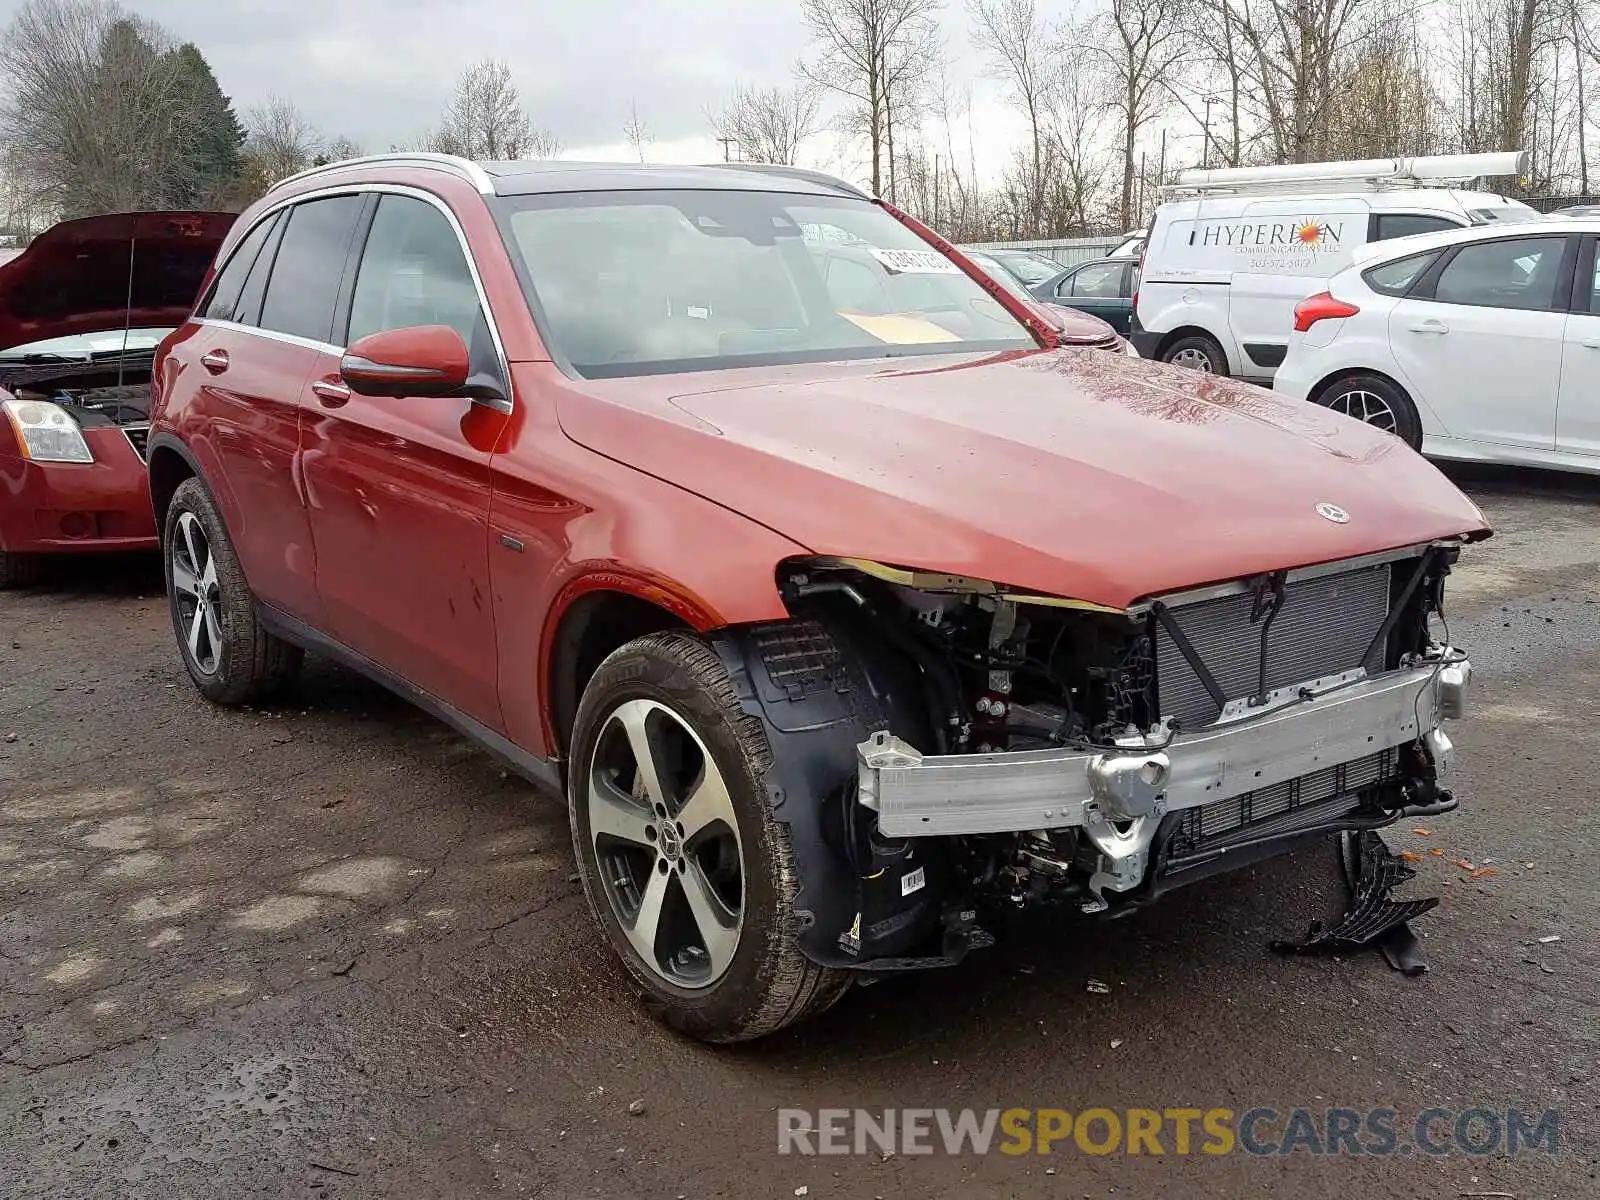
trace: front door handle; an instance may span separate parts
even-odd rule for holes
[[[217,349],[202,355],[201,362],[205,369],[212,374],[220,374],[227,370],[230,361],[228,352],[224,349]]]
[[[1444,334],[1450,330],[1444,322],[1436,319],[1425,319],[1411,324],[1408,329],[1412,332],[1422,334]]]
[[[342,406],[350,400],[352,393],[350,387],[337,379],[318,379],[311,384],[311,390],[325,407],[334,408]]]
[[[1586,339],[1581,342],[1583,347],[1593,350],[1600,350],[1600,339]]]

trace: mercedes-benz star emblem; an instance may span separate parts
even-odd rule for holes
[[[1316,505],[1316,512],[1325,519],[1333,523],[1344,524],[1348,522],[1350,518],[1347,511],[1333,504],[1324,502]]]

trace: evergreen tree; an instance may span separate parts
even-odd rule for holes
[[[222,91],[205,57],[193,43],[185,43],[170,52],[177,111],[185,136],[171,148],[171,152],[184,154],[190,169],[185,173],[189,184],[183,202],[193,206],[216,204],[235,189],[243,170],[242,149],[246,135],[229,98]]]

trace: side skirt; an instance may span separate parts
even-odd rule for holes
[[[564,783],[559,761],[538,758],[485,725],[342,643],[287,614],[258,602],[256,608],[258,620],[274,634],[305,649],[339,663],[381,685],[479,744],[530,782],[553,791],[565,801]]]

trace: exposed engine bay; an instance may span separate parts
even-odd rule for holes
[[[0,362],[0,385],[20,401],[44,401],[60,406],[84,429],[135,426],[149,423],[151,355],[147,353],[123,355],[120,363],[95,361],[78,364],[40,364]]]
[[[1460,547],[1441,543],[1362,561],[1242,580],[1120,610],[1014,591],[981,581],[836,558],[788,564],[778,583],[796,623],[755,630],[745,655],[772,741],[788,741],[812,778],[800,786],[830,797],[813,847],[795,822],[796,859],[844,860],[851,912],[837,912],[808,886],[819,934],[811,952],[868,970],[899,970],[951,961],[989,939],[979,923],[984,910],[1067,903],[1089,913],[1121,913],[1183,883],[1260,859],[1337,830],[1379,828],[1403,817],[1448,811],[1456,802],[1437,782],[1451,745],[1436,729],[1398,715],[1445,668],[1466,671],[1465,656],[1435,642],[1429,621],[1442,621],[1443,582]],[[1409,687],[1347,757],[1297,753],[1314,768],[1286,779],[1263,763],[1260,787],[1217,781],[1214,801],[1185,780],[1181,750],[1219,732],[1235,739],[1228,761],[1246,763],[1239,751],[1273,715],[1291,717],[1396,680]],[[998,817],[1010,764],[1056,770],[1084,796],[1045,792],[1036,829]],[[822,764],[805,739],[818,737],[831,711],[853,727],[861,771],[840,770],[835,738]],[[975,800],[941,781],[960,778]]]

